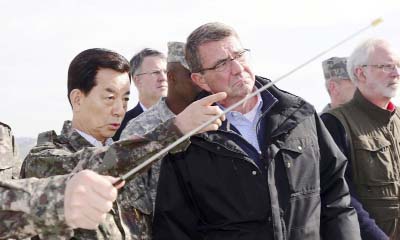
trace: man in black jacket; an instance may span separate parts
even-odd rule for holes
[[[191,144],[185,152],[170,155],[163,161],[159,181],[153,227],[154,239],[230,239],[352,239],[360,239],[359,227],[355,211],[350,205],[349,191],[344,178],[346,160],[335,144],[312,106],[302,99],[273,86],[266,91],[253,97],[226,115],[227,119],[218,130],[196,135],[191,138]],[[191,79],[207,93],[227,92],[227,98],[217,103],[223,109],[246,97],[258,88],[268,83],[268,79],[255,76],[249,66],[247,57],[249,50],[243,48],[236,32],[230,27],[220,23],[209,23],[199,27],[187,38],[186,59],[192,72]]]

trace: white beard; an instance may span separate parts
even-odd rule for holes
[[[387,82],[383,83],[379,81],[375,80],[370,80],[366,87],[373,91],[375,94],[383,97],[392,98],[396,96],[397,96],[398,90],[400,86],[400,82],[398,80],[396,84],[390,84]],[[393,80],[389,82],[393,82],[395,80]]]
[[[380,90],[382,95],[389,98],[392,98],[397,96],[399,87],[399,83],[398,83],[394,85],[384,86],[381,85]]]

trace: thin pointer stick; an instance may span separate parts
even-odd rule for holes
[[[141,163],[125,174],[120,177],[120,179],[113,185],[117,185],[124,180],[126,180],[134,176],[140,172],[172,149],[192,136],[202,129],[206,127],[225,114],[239,106],[251,98],[255,96],[261,92],[267,89],[278,82],[294,73],[328,52],[334,49],[348,41],[366,30],[372,27],[379,25],[383,21],[380,17],[371,23],[367,26],[350,35],[341,41],[321,52],[316,55],[302,64],[296,67],[285,74],[277,78],[277,79],[262,87],[247,96],[236,103],[227,108],[220,114],[214,117],[186,134],[159,152],[155,154],[148,159]]]

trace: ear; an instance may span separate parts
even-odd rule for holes
[[[208,92],[211,92],[211,90],[206,81],[203,74],[199,73],[192,73],[191,76],[192,81],[198,86],[204,90]]]
[[[140,78],[139,77],[135,75],[136,76],[132,76],[134,77],[132,78],[134,83],[137,88],[139,88],[139,87],[141,83]]]
[[[358,82],[365,82],[366,78],[364,70],[365,69],[361,67],[357,67],[354,71],[355,75],[357,76]]]
[[[336,84],[337,84],[334,80],[330,80],[328,83],[328,91],[331,96],[333,96],[337,95],[337,91],[338,89]]]
[[[80,110],[80,108],[84,99],[84,95],[82,91],[78,89],[73,89],[70,93],[70,95],[69,95],[72,106],[73,111],[75,112],[79,112]]]
[[[169,84],[169,82],[174,83],[175,81],[175,76],[173,72],[174,71],[167,71],[167,80]]]

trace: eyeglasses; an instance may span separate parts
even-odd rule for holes
[[[400,69],[400,63],[396,63],[398,64],[383,64],[367,65],[361,65],[361,67],[368,67],[368,66],[377,68],[381,70],[386,73],[390,73],[394,71],[396,68],[399,69]]]
[[[209,70],[214,70],[217,72],[222,72],[226,71],[230,68],[232,61],[236,60],[237,61],[242,64],[248,63],[247,62],[249,58],[250,52],[250,50],[248,49],[243,49],[232,57],[228,57],[217,62],[213,67],[200,69],[198,72],[203,72]]]
[[[163,74],[167,74],[167,71],[165,70],[160,70],[162,69],[158,70],[157,70],[149,72],[139,73],[134,76],[139,76],[148,74],[152,77],[157,77]]]

